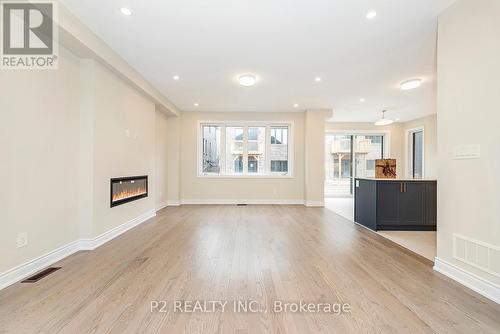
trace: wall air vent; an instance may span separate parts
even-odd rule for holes
[[[453,250],[454,258],[470,265],[495,276],[500,277],[500,247],[466,237],[454,233],[453,246]]]

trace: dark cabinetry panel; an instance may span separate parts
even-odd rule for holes
[[[357,179],[355,191],[355,221],[373,230],[436,230],[437,197],[436,193],[437,189],[437,185],[436,181],[394,181],[362,179]]]
[[[371,182],[376,185],[377,189],[377,224],[382,225],[393,225],[398,223],[400,219],[400,182]]]
[[[425,188],[425,184],[419,181],[420,182],[404,182],[402,186],[403,190],[400,195],[400,225],[420,225],[424,224],[424,220],[425,216],[424,214]]]

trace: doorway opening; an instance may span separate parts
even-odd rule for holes
[[[354,221],[354,179],[357,177],[375,177],[375,160],[389,156],[389,132],[376,132],[372,131],[366,132],[361,131],[332,132],[326,133],[325,140],[325,181],[324,185],[325,199],[325,206],[345,218]]]

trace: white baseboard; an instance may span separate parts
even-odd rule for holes
[[[302,205],[304,204],[303,200],[289,199],[182,199],[180,204],[185,205],[233,205],[238,204],[261,205]]]
[[[305,204],[303,204],[307,207],[324,207],[324,201],[305,201]]]
[[[166,201],[163,202],[157,205],[156,209],[156,213],[157,212],[163,209],[168,206],[168,202]]]
[[[180,206],[180,201],[167,201],[167,206]]]
[[[452,279],[476,292],[497,303],[500,304],[500,287],[490,282],[489,282],[478,276],[444,260],[440,259],[436,257],[435,259],[434,270]]]
[[[20,265],[0,274],[0,290],[25,278],[56,262],[79,251],[79,240],[70,243],[25,263]]]
[[[0,274],[0,290],[26,278],[35,273],[81,250],[93,250],[107,242],[155,216],[156,216],[155,210],[153,210],[143,214],[92,239],[79,239],[67,244],[39,257],[36,258]]]
[[[93,250],[133,228],[142,223],[156,216],[156,210],[151,210],[131,220],[108,231],[92,239],[79,239],[80,250]]]

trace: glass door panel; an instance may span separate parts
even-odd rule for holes
[[[325,143],[325,174],[326,178],[325,183],[325,197],[344,197],[352,195],[353,172],[352,167],[352,153],[353,135],[327,135]]]
[[[355,135],[354,140],[355,173],[355,177],[375,177],[375,160],[383,158],[384,142],[384,135]]]

